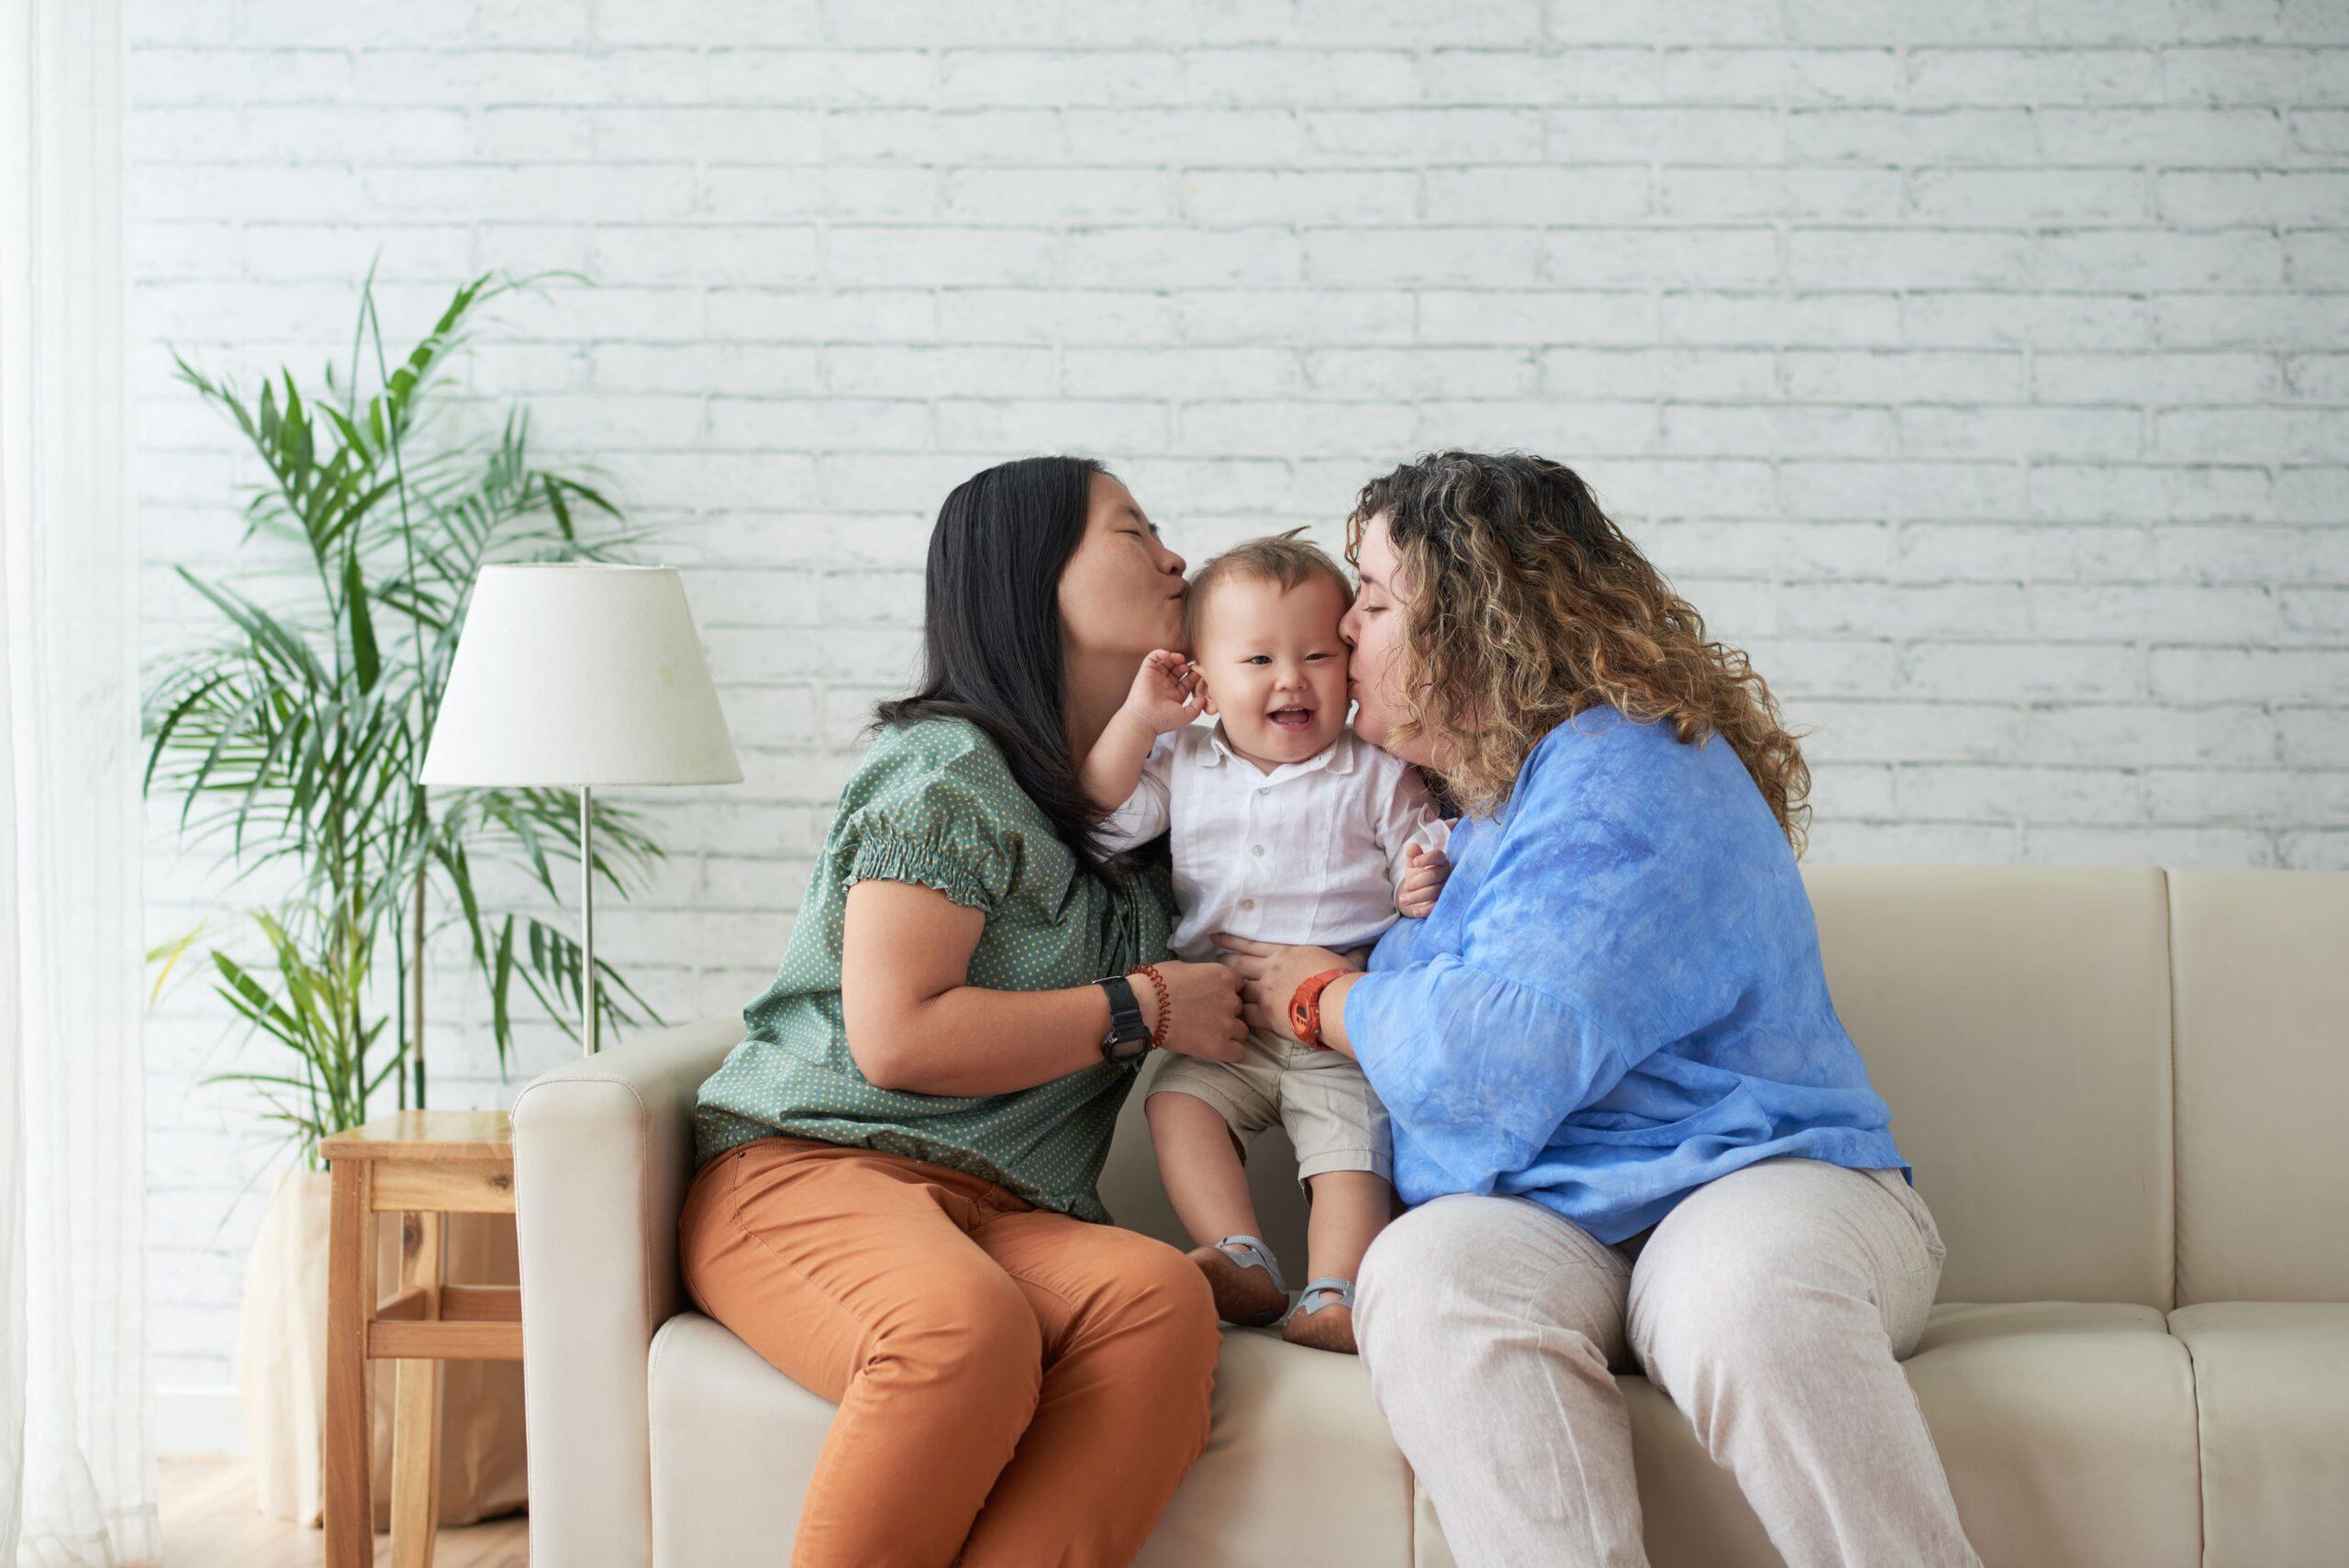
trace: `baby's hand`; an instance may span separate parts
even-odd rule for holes
[[[1407,871],[1397,895],[1397,912],[1408,917],[1422,918],[1431,912],[1449,873],[1449,861],[1443,853],[1426,850],[1423,846],[1415,843],[1407,848]]]
[[[1187,726],[1202,712],[1206,699],[1205,681],[1194,665],[1179,653],[1161,649],[1149,653],[1138,672],[1123,706],[1126,710],[1149,727],[1153,734],[1163,734]]]

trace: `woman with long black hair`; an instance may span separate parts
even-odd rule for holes
[[[1225,966],[1167,960],[1174,908],[1163,856],[1099,854],[1078,769],[1152,648],[1180,646],[1184,566],[1120,483],[1088,460],[1039,457],[993,467],[958,486],[941,509],[928,560],[925,675],[914,695],[880,706],[876,738],[846,784],[774,984],[744,1011],[748,1035],[698,1092],[696,1175],[681,1219],[681,1263],[689,1296],[782,1372],[840,1406],[799,1512],[794,1565],[1108,1565],[1130,1562],[1206,1442],[1219,1331],[1206,1280],[1174,1248],[1108,1224],[1095,1188],[1119,1108],[1149,1047],[1230,1061],[1243,1043],[1236,976]]]

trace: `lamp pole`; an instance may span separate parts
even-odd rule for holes
[[[597,984],[594,951],[592,786],[581,786],[580,798],[581,881],[583,920],[583,1001],[584,1015],[584,1054],[593,1055],[598,1051]]]
[[[577,791],[579,902],[574,956],[581,968],[576,998],[585,1017],[577,1037],[586,1057],[600,1051],[602,991],[595,933],[595,790],[740,782],[742,776],[677,572],[673,568],[550,562],[490,564],[480,567],[418,778],[425,784]]]

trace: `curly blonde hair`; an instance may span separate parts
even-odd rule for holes
[[[1424,456],[1365,484],[1347,522],[1346,560],[1357,567],[1364,528],[1381,513],[1410,597],[1404,608],[1401,740],[1435,730],[1453,743],[1443,762],[1443,784],[1464,813],[1487,817],[1504,805],[1532,747],[1555,726],[1594,706],[1609,704],[1631,720],[1669,722],[1684,744],[1723,736],[1744,766],[1798,857],[1806,847],[1810,773],[1767,685],[1742,651],[1706,639],[1702,619],[1603,511],[1584,481],[1567,466],[1522,453],[1487,455],[1453,450]]]

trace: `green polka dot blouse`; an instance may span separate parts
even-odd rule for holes
[[[699,1088],[695,1117],[696,1168],[730,1148],[776,1133],[795,1134],[948,1165],[1004,1185],[1039,1207],[1107,1223],[1096,1188],[1119,1108],[1137,1075],[1135,1067],[1104,1062],[1022,1092],[989,1096],[935,1095],[874,1087],[859,1070],[845,1042],[841,988],[843,916],[849,887],[864,877],[922,884],[987,916],[967,971],[968,984],[994,990],[1067,989],[1165,957],[1175,907],[1163,861],[1118,887],[1086,872],[1013,777],[999,750],[979,727],[960,718],[932,718],[885,728],[846,784],[774,983],[744,1010],[747,1036]]]

